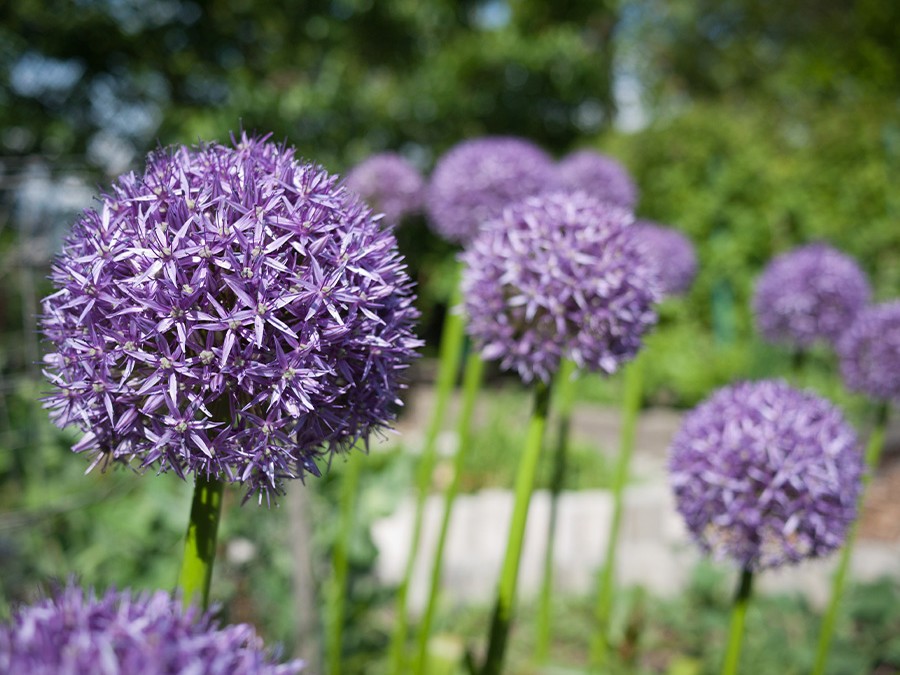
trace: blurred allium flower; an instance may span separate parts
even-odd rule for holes
[[[678,231],[649,221],[639,220],[633,225],[640,232],[640,238],[646,254],[656,270],[662,291],[665,295],[678,295],[688,291],[697,274],[697,260],[694,246],[688,238]]]
[[[416,168],[401,155],[389,152],[374,154],[350,170],[346,176],[346,185],[359,194],[362,198],[375,212],[384,214],[386,223],[392,226],[397,224],[406,216],[416,212],[421,208],[425,191],[424,179]]]
[[[314,459],[326,451],[344,449],[391,421],[403,371],[419,343],[411,333],[416,316],[410,282],[392,234],[374,221],[370,210],[323,169],[297,161],[291,148],[244,136],[231,147],[215,144],[193,149],[182,147],[150,155],[144,176],[122,175],[96,209],[85,211],[68,238],[51,274],[57,291],[44,300],[43,330],[55,349],[45,359],[47,375],[57,390],[46,401],[58,425],[79,424],[85,435],[72,449],[94,453],[95,463],[114,460],[214,476],[267,494],[281,489],[281,480],[318,472]]]
[[[817,243],[794,249],[773,259],[759,277],[752,302],[758,329],[766,340],[791,344],[800,347],[808,347],[819,339],[835,343],[852,322],[855,316],[869,301],[870,289],[866,276],[853,259],[828,245]]]
[[[637,187],[625,168],[613,158],[591,150],[584,149],[575,151],[566,156],[557,164],[552,184],[555,189],[574,191],[582,190],[599,199],[613,203],[632,211],[637,203],[638,195]]]
[[[515,369],[526,382],[539,378],[548,382],[565,356],[574,360],[580,368],[611,373],[640,350],[642,335],[657,321],[653,305],[659,298],[655,273],[640,252],[630,212],[579,192],[543,194],[506,207],[500,217],[488,223],[462,256],[465,266],[462,283],[470,332],[486,359],[501,359],[501,368]]]
[[[303,670],[300,660],[278,664],[276,656],[268,652],[252,627],[246,624],[219,627],[211,613],[202,614],[194,608],[184,610],[180,601],[163,592],[140,595],[111,591],[99,598],[70,584],[54,597],[14,611],[10,623],[0,626],[0,672],[45,675],[92,673],[99,675],[148,675],[170,673],[201,673],[209,675],[288,675]]]
[[[426,208],[430,222],[441,236],[451,241],[467,244],[478,232],[485,222],[499,215],[506,204],[546,190],[553,173],[553,162],[540,148],[523,139],[508,137],[486,137],[460,142],[440,158],[432,174],[426,195]]]
[[[861,310],[850,327],[842,336],[838,344],[841,372],[844,380],[849,388],[880,400],[900,401],[900,301],[895,301],[870,306]]]
[[[730,558],[742,567],[757,570],[825,555],[840,546],[856,514],[857,498],[861,489],[862,455],[854,432],[834,405],[814,394],[793,389],[781,381],[744,382],[720,389],[686,416],[670,447],[669,468],[677,506],[697,544],[718,558]]]

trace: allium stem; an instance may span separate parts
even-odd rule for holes
[[[183,558],[178,583],[186,607],[198,601],[205,612],[209,604],[209,592],[216,550],[217,532],[221,514],[224,483],[217,479],[198,474],[196,479],[189,523],[186,535]]]
[[[612,606],[617,550],[623,510],[624,489],[627,482],[634,445],[637,421],[642,398],[643,382],[643,359],[640,355],[626,367],[624,375],[624,389],[620,446],[612,487],[612,513],[603,566],[600,574],[596,607],[597,629],[591,649],[591,660],[595,667],[603,667],[606,661],[609,647],[610,619]]]
[[[432,567],[429,593],[425,611],[418,631],[418,648],[415,672],[419,675],[428,675],[428,645],[442,568],[442,559],[453,506],[458,490],[460,477],[471,441],[471,421],[478,392],[481,386],[483,374],[483,362],[478,353],[474,351],[467,356],[463,382],[463,400],[461,412],[457,424],[458,445],[454,459],[453,476],[445,494],[444,510]]]
[[[791,357],[791,364],[793,376],[798,383],[802,383],[806,369],[806,367],[808,360],[808,351],[801,347],[796,347],[793,351]]]
[[[542,445],[544,429],[550,406],[550,387],[539,381],[535,387],[535,399],[524,450],[520,462],[516,481],[513,511],[506,551],[499,582],[498,594],[492,620],[486,659],[481,671],[482,675],[498,675],[501,671],[507,643],[515,598],[519,566],[524,539],[528,510]]]
[[[550,488],[550,510],[547,534],[542,583],[539,600],[535,654],[535,658],[538,663],[544,663],[548,659],[550,640],[551,606],[553,571],[553,547],[557,524],[559,496],[564,485],[567,461],[569,432],[571,420],[571,412],[574,396],[576,366],[573,361],[567,359],[562,361],[554,386],[554,406],[557,412],[558,420],[557,436],[553,456],[553,464]]]
[[[362,457],[350,456],[345,464],[343,474],[340,479],[339,510],[339,527],[332,554],[333,574],[328,601],[328,626],[326,636],[326,645],[328,669],[328,675],[339,675],[341,671],[342,653],[342,632],[346,602],[348,573],[349,568],[348,551],[354,524],[354,513],[358,489]]]
[[[396,618],[391,643],[391,672],[395,675],[405,675],[405,656],[408,620],[407,613],[407,601],[409,586],[414,567],[420,541],[424,507],[436,461],[436,440],[446,416],[447,406],[455,384],[465,342],[465,319],[461,312],[462,296],[459,281],[459,268],[456,269],[453,294],[445,316],[441,339],[435,397],[431,420],[427,429],[416,478],[416,499],[413,530],[403,578],[397,593]]]
[[[733,604],[728,643],[722,669],[722,675],[735,675],[738,670],[741,649],[743,638],[746,612],[751,594],[753,573],[750,569],[744,568],[741,573],[738,587]]]
[[[863,477],[863,488],[860,493],[858,502],[857,519],[850,528],[839,561],[833,581],[831,597],[821,627],[815,663],[812,671],[813,675],[823,675],[837,619],[838,611],[857,533],[859,520],[867,488],[878,466],[883,447],[889,408],[888,404],[881,402],[876,414],[876,421],[867,444],[865,458],[867,470]]]

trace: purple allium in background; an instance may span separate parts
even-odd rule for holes
[[[122,175],[96,209],[83,212],[54,265],[51,278],[58,290],[44,301],[43,329],[53,346],[44,370],[56,389],[46,402],[57,425],[78,424],[85,433],[73,450],[93,453],[96,463],[113,460],[207,475],[244,484],[263,495],[281,490],[281,480],[318,472],[314,459],[327,451],[344,450],[392,420],[403,372],[419,343],[411,332],[417,316],[409,279],[392,233],[379,225],[367,207],[321,168],[298,161],[291,149],[244,135],[231,146],[212,144],[193,149],[182,147],[151,154],[144,175]]]
[[[383,213],[387,224],[393,226],[398,224],[406,216],[417,212],[422,206],[425,186],[422,174],[407,160],[397,153],[385,152],[373,155],[357,165],[347,173],[345,182],[348,187],[358,193],[367,204],[377,213]]]
[[[838,344],[841,373],[848,388],[866,394],[874,399],[900,401],[900,301],[894,301],[870,306],[861,310],[850,327],[842,336]]]
[[[147,675],[175,673],[202,673],[206,675],[288,675],[303,671],[302,662],[294,660],[280,665],[275,655],[267,651],[252,627],[246,624],[219,627],[211,613],[201,614],[195,607],[184,611],[181,601],[164,592],[136,595],[126,592],[109,591],[100,598],[69,584],[54,597],[14,610],[10,623],[0,626],[0,672],[39,675],[90,673],[101,675]]]
[[[430,222],[438,234],[451,241],[466,245],[478,232],[485,222],[499,215],[505,206],[511,202],[544,191],[552,178],[554,166],[550,157],[534,144],[523,139],[508,137],[485,137],[462,142],[453,147],[439,159],[432,174],[427,191],[426,208]]]
[[[779,380],[740,383],[720,389],[686,416],[669,449],[669,471],[678,510],[701,548],[719,558],[729,558],[742,567],[757,570],[825,555],[841,546],[856,513],[863,468],[862,456],[855,433],[836,406],[815,394],[796,390]]]
[[[654,266],[664,295],[678,295],[686,292],[692,284],[697,274],[697,260],[694,246],[686,236],[677,230],[644,220],[638,220],[633,227],[638,230],[641,243],[648,258]]]
[[[803,348],[821,340],[834,344],[851,324],[857,313],[869,302],[870,288],[865,274],[851,257],[823,243],[815,243],[794,249],[773,259],[762,273],[757,281],[752,304],[758,330],[767,341],[788,344]]]
[[[552,185],[554,189],[573,191],[582,190],[603,201],[607,201],[630,210],[635,208],[638,197],[637,187],[627,171],[619,162],[610,157],[588,149],[583,149],[572,152],[561,160],[556,166]]]
[[[465,267],[462,280],[469,331],[486,359],[500,359],[503,369],[515,369],[527,383],[537,378],[549,382],[563,358],[572,358],[580,368],[611,373],[640,350],[642,335],[657,321],[653,305],[659,298],[656,275],[639,250],[630,212],[580,192],[543,194],[506,207],[500,217],[488,223],[462,256]]]

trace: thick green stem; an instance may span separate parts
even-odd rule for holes
[[[597,668],[603,668],[606,664],[610,643],[610,621],[613,596],[617,550],[623,510],[623,498],[634,447],[637,421],[642,398],[643,370],[643,358],[639,356],[625,368],[624,394],[620,448],[612,486],[612,513],[604,560],[599,581],[596,609],[597,629],[591,649],[591,662]]]
[[[471,352],[467,358],[463,382],[463,399],[462,408],[457,425],[458,446],[455,454],[452,480],[446,491],[444,509],[431,573],[429,593],[425,611],[419,628],[417,658],[414,672],[420,675],[428,675],[428,645],[441,575],[443,554],[454,502],[458,492],[459,482],[471,441],[471,421],[478,392],[481,385],[483,373],[483,362],[477,352]]]
[[[339,675],[341,671],[342,653],[342,637],[347,591],[347,583],[349,567],[348,551],[354,525],[354,514],[358,489],[362,457],[350,456],[345,464],[340,486],[339,503],[339,528],[332,555],[333,573],[328,601],[328,619],[329,623],[326,638],[326,649],[329,675]]]
[[[430,424],[426,431],[423,448],[418,467],[416,483],[416,498],[413,529],[403,577],[397,593],[395,625],[390,647],[391,657],[391,674],[406,675],[405,658],[408,619],[407,614],[408,592],[420,541],[424,507],[436,461],[436,440],[446,416],[447,407],[453,390],[463,351],[465,320],[461,312],[462,296],[458,280],[459,270],[452,297],[445,317],[441,339],[435,397]]]
[[[184,553],[178,583],[185,607],[198,602],[205,611],[209,604],[209,592],[216,550],[217,532],[221,514],[224,486],[222,481],[199,474],[196,479],[189,523],[185,539]]]
[[[732,614],[728,642],[722,668],[722,675],[736,675],[738,668],[743,637],[746,612],[752,589],[752,582],[753,574],[751,570],[745,568],[741,574],[732,609]]]
[[[565,481],[571,413],[574,397],[576,365],[570,360],[563,360],[554,385],[554,404],[558,417],[558,432],[553,457],[553,466],[550,487],[550,509],[543,570],[543,576],[539,599],[535,653],[535,658],[538,663],[545,663],[549,655],[553,572],[554,544],[558,514],[559,497]]]
[[[876,422],[868,441],[865,457],[866,469],[863,479],[863,486],[858,500],[857,519],[850,527],[845,544],[842,550],[833,582],[830,600],[822,621],[815,663],[812,671],[813,675],[820,675],[824,673],[831,642],[834,632],[840,603],[847,575],[858,528],[859,516],[861,512],[867,487],[878,466],[883,447],[889,407],[885,402],[878,407]]]
[[[519,566],[524,539],[529,505],[542,445],[544,430],[549,409],[550,387],[539,382],[535,390],[535,401],[523,454],[520,460],[515,489],[514,504],[507,545],[490,632],[486,660],[481,671],[482,675],[498,675],[501,671],[507,643],[515,598]]]

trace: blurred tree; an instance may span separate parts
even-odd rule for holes
[[[523,134],[556,150],[564,150],[584,133],[595,133],[612,118],[612,36],[616,16],[602,4],[572,3],[545,12],[537,1],[511,7],[501,0],[374,3],[369,0],[339,0],[268,4],[243,0],[161,0],[150,4],[131,0],[22,0],[0,7],[0,122],[4,154],[80,154],[113,173],[156,144],[222,136],[237,127],[274,133],[322,162],[344,165],[376,149],[411,144],[421,163],[429,162],[431,148],[443,149],[468,134],[493,133]]]
[[[812,99],[823,102],[900,91],[900,3],[889,0],[794,0],[774,3],[761,0],[634,0],[628,8],[638,15],[642,28],[633,44],[643,55],[645,83],[652,83],[659,94],[706,98],[776,96],[785,103]]]

